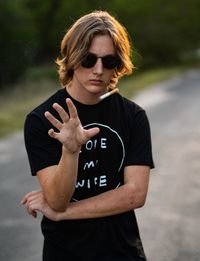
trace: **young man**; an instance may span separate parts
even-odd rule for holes
[[[133,65],[130,58],[131,50],[130,44],[126,30],[116,19],[107,12],[95,11],[84,16],[74,23],[64,36],[61,45],[61,58],[57,60],[62,88],[28,115],[25,124],[25,142],[31,168],[32,174],[37,175],[42,191],[33,191],[24,196],[22,203],[26,205],[27,211],[36,218],[37,211],[41,211],[44,215],[42,222],[42,230],[44,238],[43,260],[48,261],[64,260],[111,261],[146,260],[140,238],[134,209],[144,206],[148,188],[150,170],[153,166],[150,131],[149,123],[144,110],[133,102],[121,96],[117,91],[116,85],[119,78],[132,72]]]

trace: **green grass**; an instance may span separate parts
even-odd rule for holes
[[[26,115],[36,106],[43,101],[54,92],[59,88],[59,82],[57,83],[54,81],[49,79],[43,80],[41,79],[37,81],[29,81],[31,82],[26,81],[16,84],[18,85],[12,86],[11,90],[5,90],[0,93],[0,137],[7,135],[23,128],[24,120]]]
[[[121,80],[118,85],[119,85],[120,92],[125,96],[128,97],[132,97],[144,89],[149,87],[154,84],[158,82],[161,82],[171,78],[179,75],[184,72],[187,68],[188,67],[178,66],[174,66],[174,67],[154,69],[139,73],[136,70],[131,77],[128,77]]]
[[[56,68],[53,66],[47,66],[43,67],[39,67],[30,69],[26,74],[26,76],[19,83],[14,86],[9,86],[0,93],[0,137],[7,135],[23,128],[24,120],[27,113],[44,100],[59,88],[60,86],[56,73]],[[132,97],[137,93],[152,84],[158,82],[165,80],[174,76],[182,72],[186,69],[182,67],[172,67],[170,68],[166,68],[156,69],[141,73],[136,72],[132,76],[121,79],[118,85],[122,94],[128,98]]]

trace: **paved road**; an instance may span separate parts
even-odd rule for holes
[[[152,171],[148,199],[145,207],[137,211],[138,215],[138,219],[141,229],[141,234],[149,261],[200,261],[200,157],[200,70],[189,72],[182,77],[168,81],[162,88],[159,85],[144,94],[137,97],[137,101],[145,107],[149,116],[152,128],[153,148],[156,168]]]
[[[200,228],[199,224],[200,216],[200,180],[199,176],[200,172],[200,115],[200,71],[195,71],[189,72],[181,77],[166,82],[160,86],[154,87],[134,99],[145,108],[149,117],[151,123],[154,157],[156,168],[152,171],[148,198],[145,207],[136,211],[143,241],[147,256],[149,261],[195,261],[200,260]],[[20,199],[27,191],[38,187],[35,179],[30,177],[30,173],[23,142],[22,134],[19,133],[0,141],[0,175],[1,179],[0,188],[0,261],[40,261],[42,249],[42,236],[40,232],[40,219],[34,220],[27,216],[20,204]]]
[[[38,188],[36,180],[30,176],[30,171],[23,143],[23,138],[21,133],[12,136],[0,141],[0,175],[1,179],[0,186],[0,255],[0,261],[41,261],[42,243],[42,237],[40,231],[40,225],[38,220],[31,219],[25,212],[23,207],[21,206],[20,201],[23,195],[34,188]]]

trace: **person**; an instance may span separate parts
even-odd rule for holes
[[[59,76],[62,87],[58,91],[27,115],[24,130],[25,144],[30,164],[32,175],[36,175],[42,190],[28,192],[22,200],[29,214],[36,217],[38,211],[43,213],[41,227],[44,238],[43,253],[43,260],[48,261],[63,260],[111,261],[146,260],[134,210],[143,206],[146,199],[149,181],[150,169],[154,167],[151,142],[150,125],[145,110],[132,101],[122,96],[117,89],[117,82],[122,76],[131,74],[134,67],[131,60],[131,53],[132,45],[127,30],[115,17],[106,11],[97,10],[89,13],[79,18],[67,31],[61,43],[61,55],[56,61],[59,67]]]

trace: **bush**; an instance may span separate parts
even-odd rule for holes
[[[23,0],[13,0],[11,1],[4,1],[0,2],[0,11],[1,9],[0,24],[1,32],[2,36],[0,38],[0,88],[6,85],[14,82],[24,73],[26,69],[31,63],[33,59],[36,54],[36,49],[35,30],[31,18],[31,14],[29,10],[27,10]]]

